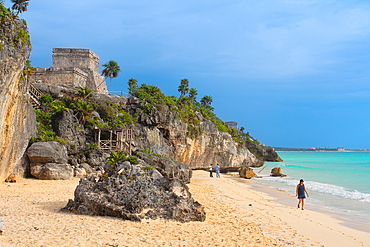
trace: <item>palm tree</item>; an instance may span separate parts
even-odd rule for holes
[[[81,100],[78,100],[75,104],[75,109],[74,109],[77,114],[78,118],[80,124],[84,124],[86,121],[86,117],[92,116],[91,115],[94,110],[93,106],[85,101]]]
[[[28,10],[29,0],[11,0],[12,3],[14,3],[12,7],[12,11],[13,10],[17,11],[16,15],[18,16],[21,12],[24,12]]]
[[[210,106],[213,100],[211,96],[207,95],[203,97],[200,102],[201,102],[202,105],[207,106],[207,105]]]
[[[105,67],[102,72],[102,75],[106,78],[108,78],[109,76],[110,79],[118,77],[119,72],[121,71],[119,66],[118,63],[112,60],[111,59],[108,63],[104,64],[103,63],[103,67]]]
[[[129,89],[128,87],[129,93],[129,95],[134,96],[135,92],[135,89],[137,89],[138,83],[137,84],[138,80],[134,78],[130,78],[128,81]]]
[[[112,60],[111,59],[108,63],[104,64],[103,65],[104,68],[101,75],[105,77],[100,84],[96,87],[97,89],[104,83],[105,79],[109,77],[110,79],[118,77],[119,72],[121,71],[119,66],[118,63]],[[84,100],[88,97],[89,97],[91,93],[90,93],[82,100]]]
[[[185,96],[189,91],[188,85],[189,87],[189,81],[186,79],[182,79],[181,82],[180,87],[179,85],[178,90],[181,94],[181,96]]]
[[[195,102],[196,98],[196,97],[198,94],[198,90],[194,88],[191,88],[189,92],[189,98],[193,101],[191,102]]]
[[[137,85],[138,80],[134,78],[130,78],[128,81],[129,88],[130,87],[136,87]]]

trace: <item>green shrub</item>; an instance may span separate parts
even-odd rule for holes
[[[125,152],[121,151],[115,151],[114,153],[113,151],[107,159],[108,161],[108,165],[113,166],[113,167],[119,162],[129,161],[132,164],[138,164],[138,161],[136,156],[127,156],[127,154]]]
[[[55,113],[63,112],[64,111],[68,111],[68,109],[64,103],[65,102],[59,101],[55,101],[51,103],[52,111]]]
[[[93,96],[92,90],[88,89],[90,88],[84,87],[80,87],[75,91],[77,91],[77,95],[82,99],[89,98]]]
[[[52,98],[53,97],[47,94],[43,94],[43,96],[42,94],[38,100],[42,105],[47,105],[54,101],[54,99]]]
[[[0,2],[0,19],[3,19],[11,16],[11,14],[5,6],[3,6],[3,2]]]
[[[88,145],[86,146],[88,150],[94,151],[95,150],[100,146],[96,143],[88,143],[90,144],[86,144]]]
[[[130,126],[136,123],[136,121],[134,117],[123,109],[123,108],[116,104],[111,102],[103,102],[105,103],[100,103],[95,106],[94,107],[94,108],[99,114],[101,118],[106,123],[106,127],[104,128],[123,128],[127,126]]]
[[[145,153],[157,156],[157,157],[161,157],[165,158],[166,157],[160,154],[156,153],[153,152],[153,151],[146,149],[140,149],[142,150],[138,150],[140,151],[144,153]]]
[[[25,30],[20,27],[16,27],[15,30],[16,31],[18,32],[18,36],[14,38],[14,43],[16,43],[20,40],[22,44],[27,44],[29,48],[31,46],[30,37],[30,36],[27,30]]]

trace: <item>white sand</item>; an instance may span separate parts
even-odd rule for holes
[[[279,204],[273,201],[267,194],[255,191],[252,185],[245,183],[241,183],[225,175],[221,179],[209,178],[207,172],[201,171],[194,171],[192,181],[189,186],[194,198],[204,206],[208,217],[205,222],[178,223],[173,221],[157,220],[147,220],[137,223],[109,217],[103,217],[80,215],[58,212],[73,196],[74,189],[78,183],[78,179],[66,181],[48,181],[29,179],[19,179],[13,184],[0,184],[0,217],[4,219],[3,233],[0,237],[0,246],[152,246],[329,246],[348,246],[352,247],[361,246],[370,246],[370,233],[355,230],[344,226],[334,219],[326,215],[306,209],[303,211],[296,208]]]

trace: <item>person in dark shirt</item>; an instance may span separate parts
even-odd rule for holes
[[[213,173],[212,175],[213,171],[213,167],[211,163],[209,166],[210,177],[213,177]]]
[[[299,184],[296,187],[296,196],[297,196],[299,201],[298,202],[298,208],[300,208],[300,204],[302,204],[302,210],[304,210],[304,199],[306,198],[306,194],[308,198],[309,196],[309,195],[305,187],[303,179],[301,179]]]

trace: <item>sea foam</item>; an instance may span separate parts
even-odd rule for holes
[[[370,194],[360,192],[356,190],[350,190],[345,188],[341,186],[334,185],[311,181],[305,181],[306,188],[310,191],[316,191],[320,193],[328,194],[344,198],[363,202],[370,203]],[[295,187],[299,182],[299,180],[293,179],[284,179],[277,177],[263,177],[263,180],[273,182],[278,184],[278,189],[287,191],[288,192],[295,193]]]

